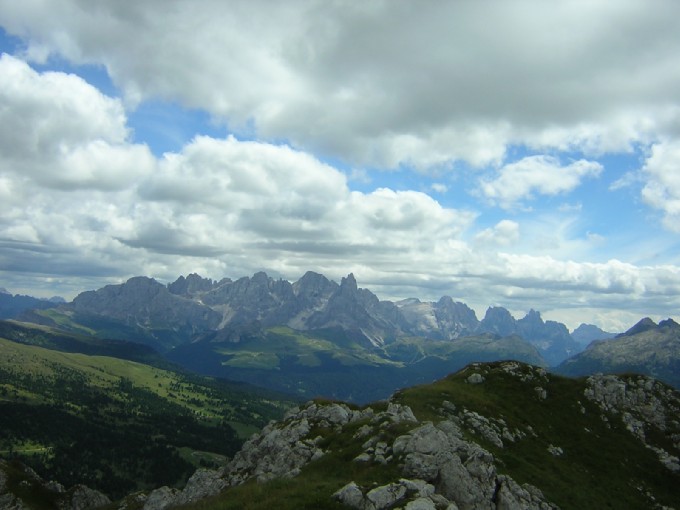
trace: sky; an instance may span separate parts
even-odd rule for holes
[[[270,276],[295,281],[310,269],[337,281],[353,272],[359,284],[385,299],[452,297],[474,307],[480,320],[488,306],[505,306],[519,319],[532,308],[572,329],[585,321],[612,331],[623,331],[643,317],[680,319],[680,29],[680,2],[673,0],[504,1],[374,0],[273,1],[157,0],[122,2],[103,0],[0,0],[0,285],[12,293],[73,298],[78,293],[144,274],[166,283],[193,272],[214,279],[243,277],[264,269]]]

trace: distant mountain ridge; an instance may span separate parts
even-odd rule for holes
[[[593,341],[607,339],[614,337],[617,334],[604,331],[595,325],[582,323],[571,333],[572,338],[583,347],[585,347]]]
[[[554,369],[558,373],[571,376],[580,376],[598,373],[624,373],[628,372],[644,374],[658,379],[680,389],[680,325],[671,319],[664,320],[657,324],[649,318],[644,318],[627,331],[613,338],[592,342],[586,350],[566,360]]]
[[[0,319],[9,319],[17,317],[24,311],[34,309],[45,309],[53,307],[61,303],[65,303],[64,299],[58,296],[47,299],[42,299],[19,294],[13,295],[3,287],[0,290]]]
[[[340,285],[311,270],[294,283],[281,279],[275,280],[263,272],[234,280],[226,278],[216,282],[193,273],[166,285],[146,277],[134,277],[124,283],[81,293],[69,304],[59,307],[64,311],[84,317],[105,317],[148,332],[156,339],[155,347],[165,350],[198,339],[202,334],[219,331],[222,340],[238,341],[265,328],[284,325],[300,331],[308,331],[339,327],[368,348],[378,348],[398,338],[416,336],[437,340],[455,340],[464,336],[488,333],[500,336],[518,335],[536,347],[550,365],[554,365],[581,350],[581,346],[573,339],[564,325],[553,321],[544,321],[539,312],[532,310],[523,318],[517,320],[503,307],[490,307],[481,322],[470,307],[446,295],[436,302],[425,302],[412,298],[396,302],[379,300],[370,290],[359,288],[353,273],[341,279]]]

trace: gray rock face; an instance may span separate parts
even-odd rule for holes
[[[221,315],[210,308],[190,299],[173,294],[165,286],[150,278],[142,277],[135,277],[120,285],[110,285],[96,291],[89,291],[79,294],[68,307],[77,313],[89,315],[98,315],[120,321],[127,325],[151,329],[172,329],[185,336],[187,341],[196,333],[216,328],[220,323]]]
[[[235,281],[226,279],[216,282],[193,273],[165,286],[150,278],[135,277],[120,285],[110,285],[96,291],[83,292],[64,308],[81,314],[101,316],[141,330],[173,330],[173,339],[159,334],[156,348],[167,349],[199,339],[223,342],[237,342],[262,334],[263,328],[283,325],[302,331],[339,328],[353,341],[370,350],[396,338],[415,335],[440,340],[455,340],[488,332],[502,337],[521,335],[553,365],[581,349],[562,324],[542,320],[539,313],[532,311],[517,322],[505,308],[490,307],[481,323],[471,308],[446,296],[435,302],[423,303],[416,299],[409,299],[396,303],[380,300],[370,290],[359,288],[353,273],[342,279],[339,285],[318,273],[308,272],[295,283],[272,278],[262,271]],[[511,355],[533,363],[521,354]],[[497,359],[505,359],[505,353],[498,353]]]
[[[587,345],[596,340],[602,340],[614,337],[617,334],[604,331],[595,325],[582,323],[575,330],[570,333],[572,337],[581,347],[585,348]]]
[[[163,510],[181,505],[191,504],[203,499],[217,494],[227,487],[227,482],[222,476],[222,472],[217,470],[199,469],[190,478],[182,491],[164,486],[152,491],[147,495],[140,493],[129,496],[119,504],[118,510],[123,510],[143,508],[143,510]]]
[[[428,423],[414,430],[406,436],[399,436],[393,446],[395,454],[405,454],[404,473],[408,477],[420,479],[433,483],[439,493],[462,509],[469,508],[486,508],[482,506],[474,506],[486,502],[490,502],[494,495],[496,474],[492,455],[477,445],[463,440],[461,431],[455,423],[449,422],[439,426]]]
[[[174,505],[179,491],[165,486],[154,490],[149,495],[144,504],[143,510],[163,510]]]
[[[101,507],[111,503],[110,499],[105,495],[84,485],[77,485],[69,491],[70,493],[70,499],[66,501],[62,507],[65,510],[89,510]]]
[[[228,486],[227,482],[221,475],[220,471],[204,469],[198,469],[191,477],[184,488],[176,499],[175,504],[182,505],[196,502],[201,499],[215,495],[222,491]]]
[[[489,307],[486,312],[484,317],[480,323],[479,328],[479,332],[486,332],[495,334],[503,337],[518,333],[516,321],[512,316],[508,310],[502,307]]]
[[[568,330],[563,324],[552,321],[543,321],[539,312],[531,309],[523,319],[515,320],[507,309],[500,307],[489,307],[484,318],[479,325],[478,331],[492,333],[502,336],[518,335],[536,347],[550,365],[556,365],[581,350],[580,345],[573,339]]]
[[[435,339],[453,340],[462,336],[475,333],[479,325],[479,322],[474,311],[463,303],[454,301],[451,297],[445,296],[436,302],[422,302],[415,298],[403,300],[396,304],[409,325],[409,329],[415,334],[426,336]]]
[[[391,447],[391,452],[403,465],[404,479],[366,491],[352,482],[335,493],[334,497],[348,506],[362,510],[388,508],[397,505],[407,505],[406,508],[432,508],[489,509],[494,508],[533,509],[554,508],[535,487],[519,485],[510,478],[497,473],[493,455],[475,443],[464,440],[462,432],[457,423],[446,420],[436,425],[427,423],[418,426],[409,432],[396,438]],[[379,442],[368,440],[364,447],[377,449]]]
[[[20,464],[12,467],[14,471],[19,471],[22,479],[19,483],[30,491],[41,491],[47,498],[52,500],[54,506],[60,510],[92,510],[110,504],[110,499],[105,495],[84,485],[77,485],[66,491],[61,484],[54,482],[47,482],[38,476],[32,469]],[[9,467],[7,462],[0,458],[0,510],[20,510],[34,508],[25,503],[21,498],[11,492],[8,483],[7,471]]]
[[[680,459],[649,440],[647,428],[653,427],[668,437],[676,450],[680,452],[680,425],[669,417],[677,416],[680,411],[680,398],[676,392],[651,378],[639,376],[625,380],[617,375],[591,375],[587,380],[588,386],[584,393],[585,397],[598,404],[603,413],[603,420],[606,413],[618,415],[630,433],[656,453],[663,465],[673,472],[680,473]]]
[[[187,276],[188,277],[181,276],[174,282],[168,285],[168,290],[173,294],[189,297],[192,297],[193,295],[210,291],[215,286],[215,282],[211,279],[203,278],[197,274],[194,273]]]
[[[363,488],[351,481],[332,496],[347,506],[363,510],[380,510],[399,506],[414,509],[448,508],[473,509],[491,508],[494,501],[506,501],[506,508],[552,508],[533,487],[519,485],[497,473],[493,455],[475,443],[466,441],[458,424],[447,419],[437,425],[418,422],[410,408],[390,401],[382,412],[371,409],[355,410],[344,404],[334,403],[327,404],[311,403],[290,410],[281,422],[273,422],[249,439],[224,469],[218,471],[200,470],[195,473],[181,492],[165,487],[151,492],[144,503],[144,510],[159,510],[197,501],[253,479],[259,482],[297,476],[302,468],[327,454],[320,446],[322,438],[314,434],[314,430],[330,430],[341,435],[346,427],[356,427],[355,439],[363,442],[364,452],[354,461],[384,464],[399,463],[404,477],[376,487]],[[388,441],[382,439],[385,429],[412,425],[410,432]],[[512,506],[516,501],[528,506]]]
[[[284,478],[296,476],[302,466],[314,459],[320,458],[324,452],[317,447],[318,440],[305,438],[312,428],[309,421],[305,416],[287,423],[284,427],[277,424],[271,424],[264,428],[261,434],[255,436],[246,442],[226,468],[226,476],[229,485],[238,485],[254,477],[260,482],[276,478]]]
[[[541,491],[534,487],[527,484],[520,486],[512,479],[504,475],[499,475],[497,481],[496,503],[495,510],[514,510],[527,509],[546,510],[556,507],[546,502]]]

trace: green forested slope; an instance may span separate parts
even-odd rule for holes
[[[135,489],[183,483],[197,465],[217,463],[237,450],[246,436],[280,414],[288,404],[270,393],[249,391],[242,385],[188,375],[116,358],[61,352],[0,338],[0,456],[19,456],[45,477],[56,479],[66,485],[84,483],[116,497]]]

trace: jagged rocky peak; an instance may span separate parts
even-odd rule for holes
[[[517,322],[522,322],[529,325],[542,326],[544,322],[541,316],[541,313],[531,308],[527,314],[521,319]]]
[[[433,306],[438,328],[442,331],[444,337],[450,339],[454,339],[466,334],[472,334],[479,327],[479,322],[474,311],[462,302],[454,301],[450,296],[444,296]]]
[[[646,331],[654,329],[658,326],[650,317],[645,317],[624,333],[618,335],[618,337],[625,336],[630,336]]]
[[[164,285],[161,284],[152,278],[141,276],[137,276],[131,278],[122,284],[114,285],[108,285],[96,291],[87,291],[81,293],[72,301],[76,311],[93,312],[105,312],[107,307],[136,309],[140,303],[154,299],[158,294],[169,293]]]
[[[480,330],[483,332],[488,332],[497,334],[501,336],[507,336],[517,332],[517,322],[507,309],[500,307],[489,307],[486,312],[484,319],[480,322]]]
[[[455,301],[449,296],[443,296],[436,304],[436,309],[447,313],[468,324],[476,326],[479,322],[475,312],[468,306],[466,304],[459,301]]]
[[[342,277],[340,287],[342,293],[348,294],[355,293],[358,291],[358,285],[353,273],[351,273],[346,277]]]
[[[680,328],[680,324],[679,324],[669,317],[668,319],[659,322],[658,327],[659,329],[664,328],[672,328],[670,329]]]
[[[652,319],[644,318],[626,332],[610,340],[593,341],[586,350],[566,360],[554,369],[559,373],[571,376],[581,376],[600,372],[605,373],[625,373],[632,372],[649,375],[680,389],[680,325],[671,319],[662,321],[657,325]]]
[[[612,338],[616,334],[607,332],[596,326],[595,325],[582,323],[574,331],[570,332],[573,339],[582,346],[585,346],[595,340],[600,340]]]
[[[293,285],[293,291],[296,296],[307,300],[314,300],[330,296],[338,287],[336,283],[329,280],[323,275],[312,271],[308,271],[297,281]]]
[[[204,278],[194,272],[186,277],[180,276],[175,282],[168,284],[168,290],[173,294],[187,296],[192,296],[198,293],[201,293],[209,291],[215,286],[215,282],[212,279]]]

